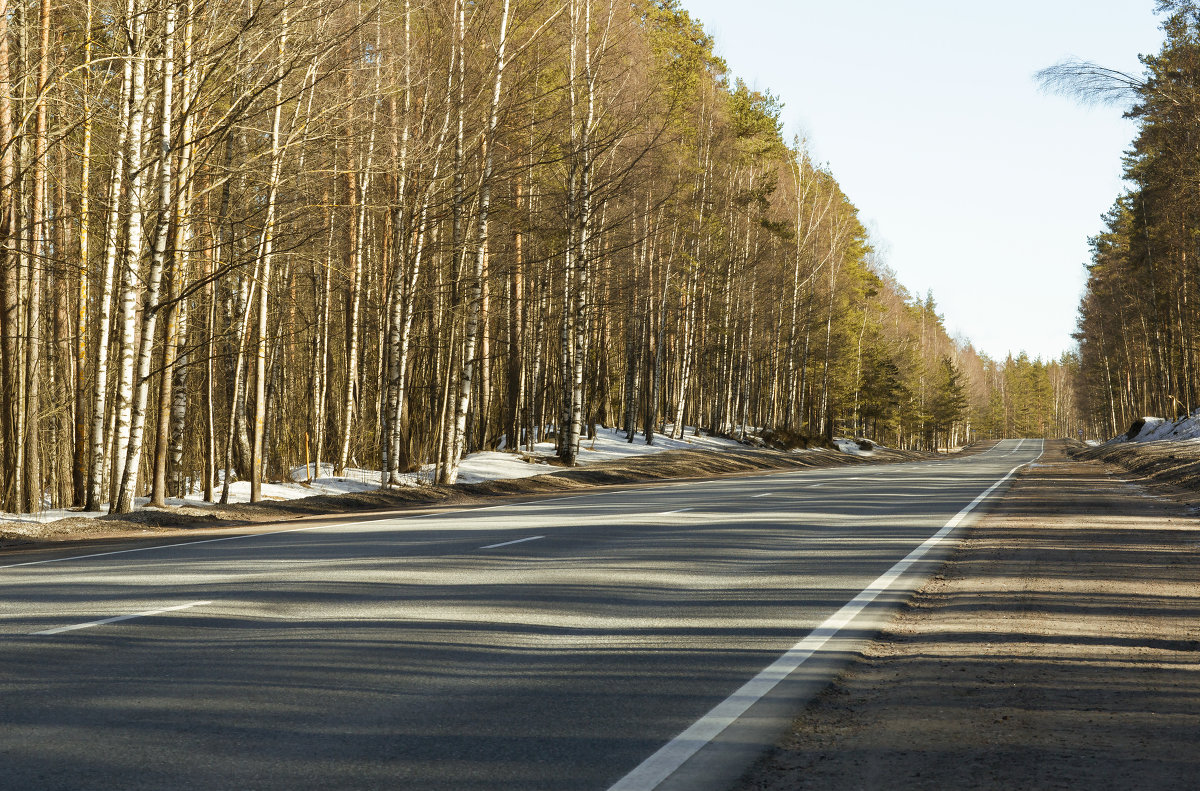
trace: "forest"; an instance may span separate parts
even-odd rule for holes
[[[1144,392],[1174,392],[1191,406],[1194,308],[1175,283],[1195,221],[1194,203],[1177,200],[1192,176],[1177,170],[1186,111],[1171,97],[1145,100],[1146,142],[1164,153],[1131,164],[1148,187],[1120,203],[1097,275],[1112,270],[1090,298],[1120,302],[1120,335],[1084,339],[1081,359],[992,361],[948,334],[931,296],[911,296],[874,248],[853,203],[802,140],[784,138],[780,99],[733,78],[704,29],[676,0],[387,0],[374,5],[340,0],[0,0],[0,512],[66,506],[121,512],[188,492],[225,500],[231,480],[249,481],[253,492],[305,465],[378,469],[381,485],[399,485],[408,471],[426,469],[433,483],[453,484],[464,454],[552,440],[567,467],[597,425],[679,436],[685,427],[737,438],[769,435],[791,444],[840,434],[905,448],[943,449],[988,436],[1056,436],[1076,433],[1072,376],[1102,363],[1128,390],[1087,392],[1084,401],[1133,409]],[[1193,69],[1195,24],[1188,22],[1156,67],[1174,92],[1178,69]],[[1131,306],[1124,271],[1158,289],[1150,302]],[[1171,335],[1163,359],[1141,356],[1150,331]]]
[[[1078,325],[1079,357],[1078,395],[1080,414],[1090,433],[1109,437],[1124,432],[1134,420],[1145,415],[1173,417],[1189,414],[1200,405],[1200,390],[1196,338],[1200,325],[1200,294],[1195,273],[1198,259],[1196,241],[1200,234],[1200,141],[1194,132],[1200,113],[1200,7],[1185,0],[1158,0],[1165,40],[1159,52],[1143,57],[1144,74],[1131,75],[1082,61],[1066,62],[1044,73],[1045,83],[1082,99],[1125,105],[1137,125],[1137,134],[1123,161],[1127,188],[1104,218],[1104,230],[1091,239],[1092,255]]]

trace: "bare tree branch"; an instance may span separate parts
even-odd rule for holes
[[[1144,85],[1144,79],[1088,61],[1072,57],[1036,72],[1035,78],[1043,91],[1073,98],[1085,104],[1128,105],[1134,101],[1138,92]]]

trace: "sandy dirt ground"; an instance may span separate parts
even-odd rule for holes
[[[1200,789],[1200,547],[1199,492],[1147,490],[1129,471],[1096,461],[1069,461],[1063,443],[1049,444],[1045,457],[1018,477],[1005,497],[973,528],[943,569],[848,670],[804,710],[785,739],[743,778],[737,791],[823,789]]]

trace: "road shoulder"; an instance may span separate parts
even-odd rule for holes
[[[758,475],[785,471],[857,465],[901,463],[942,457],[930,453],[879,448],[869,454],[858,455],[829,450],[790,452],[748,447],[717,452],[704,450],[678,450],[635,456],[531,477],[442,486],[403,487],[341,495],[320,495],[301,499],[253,504],[193,505],[163,509],[145,508],[130,514],[89,518],[75,517],[49,522],[5,522],[0,514],[0,555],[65,548],[75,551],[84,545],[106,547],[114,542],[193,539],[237,532],[272,532],[282,525],[350,517],[379,518],[438,510],[497,505],[512,500],[577,494],[614,488]],[[964,456],[983,451],[992,443],[983,443],[963,451]]]
[[[1194,789],[1200,769],[1200,575],[1200,523],[1186,504],[1153,497],[1106,464],[1067,461],[1061,445],[1049,446],[1046,458],[1024,471],[1004,497],[968,533],[948,563],[847,670],[803,711],[786,737],[741,780],[738,791],[795,791],[799,789],[1049,788]]]

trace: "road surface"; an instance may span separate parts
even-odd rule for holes
[[[554,789],[725,789],[912,589],[920,585],[989,492],[998,497],[1011,470],[1038,457],[1041,441],[1010,439],[979,455],[918,463],[811,470],[613,490],[417,516],[408,515],[86,555],[0,558],[0,788],[77,789]]]

